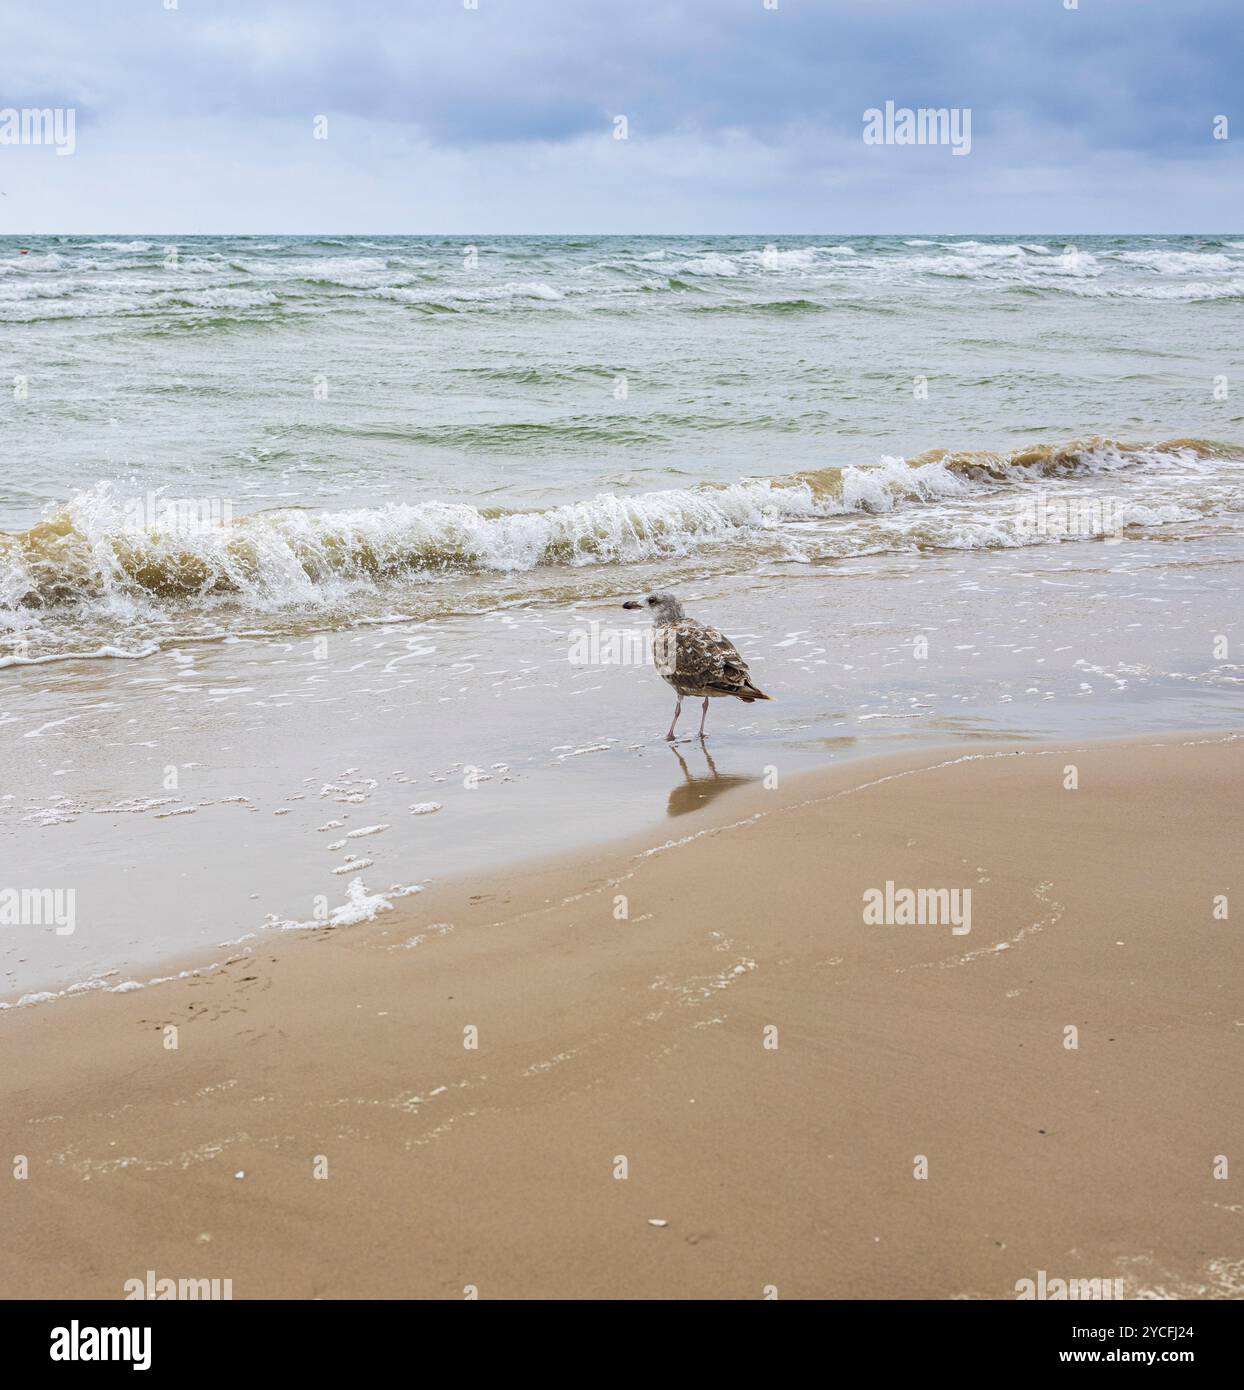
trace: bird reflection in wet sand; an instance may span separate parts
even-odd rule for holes
[[[686,782],[670,791],[667,809],[668,816],[678,816],[705,807],[723,792],[761,780],[758,775],[728,775],[719,773],[706,745],[701,742],[700,747],[708,767],[708,775],[693,773],[676,745],[671,744],[670,748],[681,767]]]

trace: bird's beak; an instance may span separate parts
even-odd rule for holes
[[[625,609],[632,610],[641,608],[643,606],[640,602],[632,600],[624,602],[622,606]]]

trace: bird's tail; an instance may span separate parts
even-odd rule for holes
[[[768,701],[772,698],[748,681],[738,688],[736,693],[740,699],[746,703],[762,700]]]

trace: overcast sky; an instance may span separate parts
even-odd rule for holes
[[[371,232],[375,233],[746,232],[750,233],[1244,231],[1244,2],[1233,0],[1041,0],[775,0],[579,0],[407,0],[175,0],[8,0],[0,14],[0,108],[63,107],[76,110],[76,152],[63,158],[47,147],[0,146],[0,232]],[[972,150],[865,145],[863,112],[890,100],[898,106],[971,108]],[[1228,116],[1230,139],[1213,139],[1214,119]],[[616,116],[626,116],[629,139],[614,139]],[[326,116],[328,139],[314,139],[315,117]]]

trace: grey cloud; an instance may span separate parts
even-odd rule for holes
[[[1060,179],[1067,217],[1080,226],[1110,171],[1135,180],[1129,226],[1142,229],[1158,204],[1218,177],[1237,189],[1244,112],[1228,148],[1209,139],[1213,115],[1233,112],[1244,56],[1237,0],[1083,0],[1075,12],[1052,0],[782,0],[775,12],[756,0],[483,0],[476,12],[453,0],[382,4],[374,0],[185,0],[172,12],[153,0],[46,0],[0,13],[0,104],[75,104],[83,137],[70,177],[92,186],[132,188],[135,206],[160,207],[160,187],[144,188],[142,165],[179,160],[215,182],[213,206],[240,226],[251,211],[235,189],[251,179],[306,217],[307,189],[336,215],[344,188],[383,187],[389,217],[393,177],[418,175],[420,218],[482,216],[470,180],[512,167],[521,186],[536,185],[533,205],[558,227],[578,227],[582,185],[593,188],[595,216],[608,227],[611,195],[617,224],[699,205],[706,220],[693,230],[798,222],[810,230],[848,209],[863,231],[902,210],[909,227],[951,215],[978,229],[1002,214],[993,189],[1013,187],[1026,169]],[[972,159],[906,158],[904,150],[861,150],[861,114],[891,98],[899,104],[972,108]],[[309,153],[311,117],[330,115],[333,141]],[[632,135],[624,153],[608,147],[612,119],[626,114]],[[1240,192],[1215,194],[1215,212],[1242,207]],[[1116,217],[1121,195],[1112,176],[1109,210]],[[514,199],[493,211],[493,221],[509,217]]]

